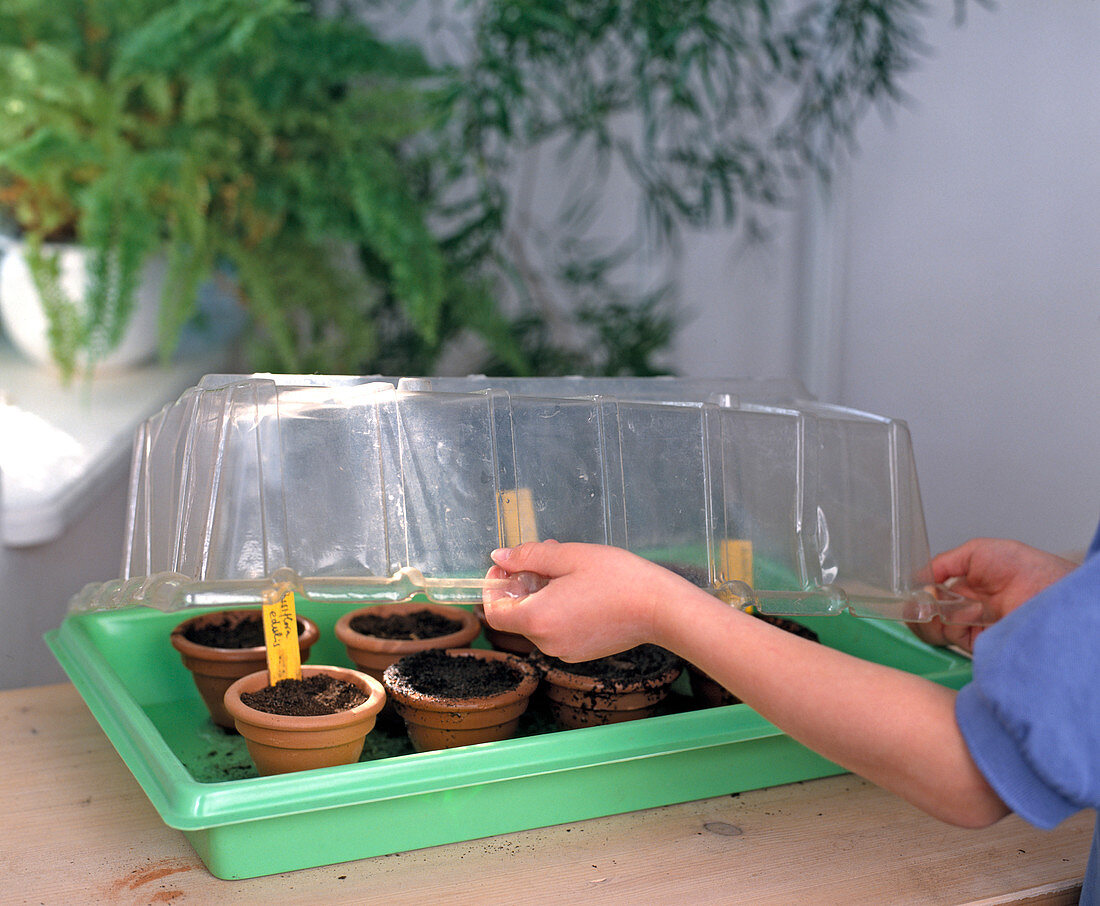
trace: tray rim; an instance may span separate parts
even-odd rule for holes
[[[81,614],[73,614],[45,635],[46,643],[72,681],[98,723],[167,826],[190,832],[341,807],[360,806],[481,785],[625,763],[787,735],[744,704],[665,715],[636,722],[565,731],[545,736],[531,736],[442,751],[407,754],[318,771],[299,774],[209,782],[195,781],[106,658],[92,641]],[[928,646],[897,624],[839,615],[817,619],[857,620],[870,625],[893,644],[914,647],[939,659],[943,667],[916,675],[956,689],[970,678],[970,661],[956,653]],[[568,747],[553,745],[562,733],[568,733]],[[660,720],[660,734],[645,732]],[[149,609],[150,617],[165,615]]]

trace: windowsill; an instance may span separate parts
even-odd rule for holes
[[[233,369],[233,340],[224,333],[203,343],[190,336],[174,362],[166,366],[150,365],[123,371],[99,374],[91,381],[74,380],[70,387],[62,387],[55,373],[28,361],[0,336],[0,543],[13,548],[50,542],[85,513],[106,481],[130,460],[134,433],[140,423],[195,384],[205,374]]]

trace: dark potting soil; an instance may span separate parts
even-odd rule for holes
[[[379,638],[402,640],[414,640],[436,638],[452,634],[462,629],[463,622],[426,609],[405,614],[386,615],[369,613],[358,615],[350,621],[350,628],[362,634]]]
[[[386,670],[386,680],[401,691],[434,698],[459,699],[485,697],[508,691],[517,687],[522,679],[522,672],[508,663],[494,660],[484,660],[468,655],[452,655],[441,649],[430,649],[403,657]]]
[[[572,674],[589,677],[611,684],[615,683],[640,681],[661,675],[680,662],[676,655],[656,645],[644,644],[627,651],[593,660],[576,663],[569,663],[544,655],[537,656],[546,665],[560,669]]]
[[[259,614],[238,620],[228,617],[201,625],[189,625],[184,631],[184,637],[196,644],[208,647],[228,649],[240,649],[265,646],[265,642],[262,622]],[[303,627],[299,621],[298,628],[300,634]]]
[[[257,710],[275,714],[295,716],[317,716],[331,714],[350,709],[366,701],[368,697],[355,685],[325,674],[316,674],[300,679],[285,679],[252,693],[242,693],[240,697],[243,703]]]

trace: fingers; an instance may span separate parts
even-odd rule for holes
[[[485,580],[490,580],[495,584],[484,586],[482,594],[482,604],[487,604],[516,597],[512,592],[512,585],[508,581],[508,574],[500,566],[494,565],[486,572]]]
[[[934,616],[930,621],[921,623],[907,623],[908,628],[919,638],[928,644],[935,646],[943,646],[949,643],[945,635],[943,620],[938,616]]]
[[[523,598],[536,592],[545,587],[549,580],[543,575],[532,572],[508,572],[501,567],[495,565],[486,573],[486,579],[492,581],[483,588],[483,601],[494,601],[503,598],[514,599]]]
[[[512,612],[523,605],[526,599],[520,599],[503,597],[492,600],[483,601],[482,609],[486,620],[492,628],[500,630],[510,629]]]
[[[969,572],[974,550],[974,540],[939,554],[932,558],[931,564],[933,580],[938,583],[943,583],[954,577],[965,577]]]
[[[482,593],[481,611],[491,626],[498,629],[503,628],[497,624],[502,619],[507,620],[509,613],[519,604],[523,602],[541,586],[545,584],[545,580],[531,573],[508,574],[501,566],[493,565],[486,574],[486,580],[492,580],[494,584],[484,587]],[[525,579],[540,579],[540,582],[525,581]]]
[[[568,556],[568,550],[575,545],[562,545],[552,540],[538,542],[526,542],[515,547],[498,549],[491,552],[491,558],[495,564],[507,573],[530,572],[552,577],[562,575],[572,569]]]
[[[937,615],[930,621],[926,623],[906,623],[917,637],[928,644],[939,647],[943,647],[953,645],[972,653],[974,640],[983,627],[964,624],[954,624],[946,623]]]
[[[487,571],[486,578],[498,584],[483,588],[481,609],[487,622],[495,629],[511,631],[518,614],[520,618],[535,593],[545,587],[548,581],[544,576],[529,572],[510,573],[501,566],[495,565]]]

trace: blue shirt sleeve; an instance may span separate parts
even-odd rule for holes
[[[973,681],[960,691],[956,705],[956,718],[974,760],[989,783],[1012,810],[1039,827],[1050,828],[1079,810],[1100,805],[1100,556],[1091,555],[1082,566],[979,635],[975,645]]]

